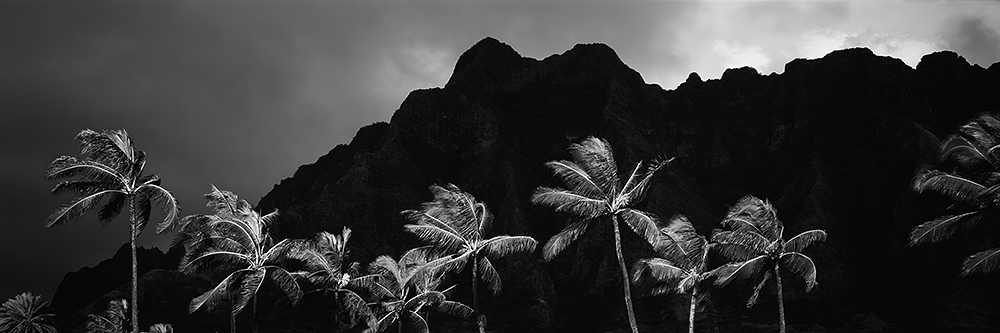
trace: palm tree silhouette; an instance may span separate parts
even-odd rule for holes
[[[293,305],[301,299],[302,291],[292,274],[280,265],[289,259],[300,260],[313,267],[322,265],[323,257],[307,240],[285,239],[275,245],[266,229],[278,219],[278,211],[262,216],[257,213],[247,201],[239,199],[233,192],[219,190],[213,185],[210,193],[205,195],[208,200],[208,206],[215,214],[186,216],[182,220],[181,232],[175,242],[184,244],[186,253],[181,263],[181,269],[186,272],[228,270],[230,274],[215,287],[192,300],[188,311],[193,313],[203,306],[210,310],[226,299],[230,300],[231,312],[231,330],[235,331],[235,317],[250,301],[254,303],[254,316],[256,316],[256,295],[266,279],[283,292]]]
[[[996,219],[1000,209],[1000,166],[1000,122],[994,114],[983,113],[960,127],[957,132],[949,137],[942,146],[942,159],[955,163],[956,167],[951,171],[924,169],[914,176],[913,189],[918,192],[930,191],[943,195],[954,201],[959,208],[959,213],[945,215],[914,227],[909,236],[909,246],[940,242],[949,238],[963,226],[971,226],[983,218]],[[960,276],[966,276],[976,273],[982,273],[1000,270],[1000,247],[978,252],[966,258],[962,264]]]
[[[58,331],[51,325],[54,314],[46,312],[47,302],[43,301],[40,296],[36,296],[26,292],[17,295],[0,305],[0,332],[19,333],[55,333]]]
[[[362,288],[365,281],[370,281],[378,277],[375,275],[360,275],[358,262],[346,264],[347,252],[346,245],[351,235],[351,229],[344,227],[340,234],[332,234],[324,231],[319,233],[313,241],[323,260],[313,263],[321,263],[320,267],[306,267],[310,272],[298,272],[292,274],[306,280],[319,288],[307,293],[333,293],[338,307],[343,309],[348,313],[350,326],[356,325],[360,316],[369,326],[373,325],[374,316],[371,312],[366,302],[355,290]]]
[[[447,271],[453,270],[462,271],[468,262],[472,260],[472,276],[473,308],[479,311],[478,292],[478,283],[481,278],[493,295],[499,295],[501,288],[500,278],[491,261],[516,252],[532,252],[538,243],[530,236],[516,236],[502,235],[484,239],[485,235],[489,233],[493,218],[485,204],[478,202],[471,194],[461,191],[456,185],[448,184],[447,189],[433,184],[430,188],[436,200],[423,204],[421,210],[407,210],[402,214],[416,224],[405,224],[405,229],[433,246],[437,252],[453,256],[441,267]],[[485,322],[481,313],[477,321],[480,333],[485,332]]]
[[[98,213],[99,222],[104,226],[118,216],[127,204],[130,217],[130,245],[132,256],[132,328],[134,333],[139,333],[138,318],[137,262],[135,240],[148,223],[154,203],[166,213],[163,221],[157,225],[156,232],[161,233],[171,227],[179,211],[177,201],[171,193],[160,186],[160,178],[157,174],[143,175],[146,158],[145,152],[135,149],[125,129],[96,132],[86,128],[75,137],[81,142],[81,154],[85,157],[60,156],[49,165],[45,178],[49,180],[65,179],[52,188],[53,194],[69,192],[79,195],[52,212],[46,221],[46,228],[76,219],[105,202]]]
[[[721,225],[731,230],[718,232],[712,235],[713,248],[729,259],[737,261],[718,268],[716,284],[721,287],[726,285],[734,279],[760,279],[746,306],[750,307],[755,304],[761,290],[773,274],[776,281],[779,312],[779,333],[785,333],[785,325],[780,268],[784,268],[792,273],[800,276],[805,280],[807,293],[817,284],[816,279],[817,274],[815,265],[809,257],[799,252],[814,242],[825,240],[827,235],[823,230],[816,229],[803,232],[786,241],[783,238],[784,227],[777,218],[775,210],[770,203],[752,196],[746,196],[738,201],[729,211]]]
[[[442,272],[440,268],[450,257],[434,258],[432,246],[424,246],[409,250],[398,261],[386,255],[381,256],[369,265],[369,273],[379,276],[373,282],[364,281],[364,285],[377,300],[377,304],[383,314],[364,332],[383,332],[395,323],[398,333],[403,333],[404,323],[422,333],[430,331],[427,322],[419,313],[427,306],[445,314],[466,318],[472,317],[473,309],[459,302],[447,300],[446,294],[451,288],[441,291],[437,290],[440,284]]]
[[[633,266],[632,273],[633,282],[640,283],[645,280],[650,279],[659,285],[650,290],[651,295],[660,295],[674,292],[690,296],[689,321],[689,332],[693,333],[696,309],[696,305],[706,294],[702,285],[711,277],[718,275],[719,269],[707,271],[708,263],[707,256],[712,245],[705,237],[697,234],[695,229],[685,216],[678,215],[673,217],[669,225],[660,228],[660,234],[651,245],[660,257],[639,259]]]
[[[569,149],[574,161],[550,161],[545,164],[567,185],[568,189],[541,187],[537,188],[531,199],[532,203],[550,207],[558,212],[570,214],[578,218],[550,239],[542,249],[543,260],[550,260],[583,234],[593,220],[610,220],[615,242],[615,249],[622,276],[624,297],[630,326],[633,333],[638,333],[631,297],[630,280],[621,248],[619,224],[624,221],[637,234],[652,243],[659,233],[653,217],[648,213],[629,208],[630,205],[641,199],[653,174],[671,160],[667,160],[645,165],[640,161],[630,173],[625,183],[621,182],[610,144],[606,141],[593,137],[589,137],[579,143],[570,144]]]

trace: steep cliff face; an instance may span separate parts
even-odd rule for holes
[[[931,328],[950,330],[1000,326],[1000,288],[983,277],[957,279],[958,263],[987,238],[971,236],[941,246],[904,248],[909,228],[933,217],[945,203],[939,198],[911,193],[909,183],[915,169],[937,160],[939,138],[976,112],[998,110],[996,88],[1000,86],[1000,64],[985,70],[948,51],[927,55],[915,71],[897,59],[877,56],[867,49],[841,50],[815,60],[798,59],[787,64],[783,74],[761,75],[751,68],[729,69],[721,79],[703,81],[696,73],[672,92],[647,84],[605,44],[583,45],[542,60],[524,58],[507,45],[487,37],[462,54],[446,87],[411,92],[389,122],[362,127],[351,143],[337,147],[275,186],[258,204],[265,211],[280,209],[288,219],[273,227],[277,237],[310,237],[319,231],[351,226],[350,260],[366,263],[382,254],[397,255],[419,243],[403,232],[401,211],[431,200],[428,185],[453,183],[485,202],[495,216],[494,233],[531,235],[543,243],[565,225],[566,217],[530,204],[529,197],[537,186],[561,186],[542,163],[556,159],[570,159],[565,147],[591,134],[611,142],[621,169],[659,156],[678,157],[655,177],[646,199],[637,206],[666,218],[678,213],[687,215],[703,235],[711,234],[729,205],[748,193],[772,201],[789,234],[819,227],[828,231],[829,241],[806,250],[818,265],[820,286],[806,295],[802,281],[790,276],[783,279],[789,323],[799,331],[820,329],[814,325],[851,331],[874,330],[887,321],[890,329]],[[495,263],[505,286],[503,295],[481,299],[493,330],[509,332],[601,332],[627,329],[610,225],[597,224],[552,262],[542,264],[536,254],[515,256]],[[764,296],[753,310],[743,308],[751,289],[740,283],[715,292],[697,324],[715,332],[772,331],[776,316],[774,296]],[[636,304],[641,326],[660,331],[686,325],[686,300],[671,297],[639,298]],[[301,306],[265,321],[264,327],[305,331],[320,327],[307,322],[322,314]],[[626,260],[653,255],[649,246],[631,232],[622,233]],[[467,275],[456,281],[455,298],[471,303]],[[433,325],[459,325],[438,317]]]
[[[612,49],[604,45],[579,45],[565,53],[540,60],[524,58],[507,45],[487,37],[461,56],[445,88],[413,91],[388,123],[365,127],[350,145],[339,147],[279,185],[261,201],[261,207],[295,211],[302,221],[286,228],[288,236],[301,236],[346,225],[358,230],[353,259],[364,262],[381,253],[397,254],[416,243],[402,232],[403,219],[397,213],[431,198],[425,187],[433,183],[452,182],[484,201],[497,216],[496,232],[531,235],[544,242],[564,225],[564,218],[528,203],[533,187],[556,184],[542,162],[567,158],[566,145],[591,134],[610,140],[622,167],[661,155],[678,157],[668,170],[659,174],[641,207],[667,217],[679,212],[688,215],[702,233],[709,234],[729,204],[747,193],[771,199],[790,233],[821,227],[830,233],[829,241],[809,251],[819,266],[821,287],[805,295],[798,280],[786,279],[790,323],[818,323],[840,327],[862,312],[899,320],[892,325],[927,323],[941,327],[957,326],[930,310],[962,304],[907,306],[911,301],[946,300],[957,290],[997,292],[973,279],[956,281],[954,264],[959,251],[903,248],[909,227],[932,217],[940,201],[909,192],[911,174],[920,166],[936,161],[939,138],[960,122],[979,111],[996,110],[996,96],[986,91],[1000,84],[997,66],[987,70],[971,65],[951,51],[928,55],[916,71],[897,59],[877,56],[867,49],[841,50],[815,60],[798,59],[787,64],[783,74],[761,75],[751,68],[728,69],[720,80],[703,81],[695,74],[672,92],[644,83],[640,75],[623,64]],[[542,264],[532,257],[510,259],[499,268],[508,291],[486,311],[501,330],[554,329],[597,331],[621,327],[623,320],[613,256],[606,230],[593,230],[552,263]],[[773,301],[768,297],[750,313],[739,308],[749,292],[738,285],[719,292],[714,308],[704,316],[713,324],[738,329],[739,313],[752,322],[771,323]],[[625,249],[630,260],[650,253],[637,237],[627,235]],[[988,313],[997,314],[996,303],[979,298],[967,304],[990,305]],[[639,305],[640,312],[651,314],[665,310]],[[672,325],[648,315],[650,325]]]

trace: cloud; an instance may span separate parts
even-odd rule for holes
[[[759,70],[764,68],[770,64],[771,60],[760,46],[753,46],[743,45],[738,42],[716,41],[712,47],[712,52],[722,58],[722,65],[728,68],[736,68],[746,66],[754,67]]]
[[[971,16],[957,19],[953,27],[953,32],[949,33],[946,42],[948,47],[962,55],[972,63],[981,65],[988,68],[990,64],[1000,61],[1000,34],[997,26],[991,26],[985,17],[979,16]],[[995,25],[998,22],[995,16],[992,21]]]

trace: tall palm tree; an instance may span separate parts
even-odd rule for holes
[[[373,281],[366,283],[366,287],[378,301],[382,315],[365,332],[382,332],[395,324],[399,333],[403,332],[404,322],[410,327],[416,328],[417,332],[426,333],[430,330],[427,321],[419,314],[424,307],[429,307],[446,314],[466,318],[472,317],[474,310],[462,303],[448,300],[445,294],[450,290],[438,291],[442,272],[439,267],[452,258],[448,257],[432,258],[433,250],[431,246],[423,246],[408,251],[397,261],[385,255],[379,257],[369,265],[369,272],[379,277]]]
[[[161,233],[171,227],[179,211],[177,201],[171,193],[160,186],[160,178],[157,174],[143,175],[147,154],[135,148],[125,129],[96,132],[86,128],[75,137],[81,142],[81,158],[70,156],[60,156],[49,165],[45,178],[49,180],[64,179],[52,189],[53,195],[68,192],[79,195],[67,203],[54,210],[46,220],[46,228],[76,219],[105,202],[98,213],[99,222],[104,226],[118,216],[127,204],[130,217],[130,244],[132,255],[132,328],[134,333],[138,333],[137,261],[135,240],[144,229],[149,219],[154,203],[165,212],[165,219],[157,225],[156,232]]]
[[[292,275],[299,276],[319,288],[307,293],[333,293],[336,299],[337,306],[347,311],[349,318],[349,323],[352,327],[357,324],[359,318],[364,320],[372,327],[374,316],[363,298],[357,294],[356,290],[360,289],[367,282],[371,282],[378,276],[369,274],[363,276],[359,274],[359,264],[355,262],[346,265],[347,252],[346,244],[351,235],[351,229],[344,227],[340,234],[332,234],[324,231],[319,233],[313,241],[318,253],[322,254],[322,260],[317,262],[322,265],[318,267],[307,267],[308,272],[301,272]]]
[[[689,319],[689,332],[693,333],[696,309],[696,305],[705,295],[703,283],[713,276],[717,275],[720,269],[707,270],[708,264],[707,256],[712,245],[707,241],[705,237],[697,234],[695,229],[685,216],[678,215],[673,217],[670,224],[660,228],[660,234],[651,245],[660,257],[639,259],[633,266],[632,275],[632,281],[638,283],[651,278],[651,282],[659,283],[649,292],[653,295],[660,295],[673,292],[689,296],[690,300]]]
[[[623,222],[632,228],[635,233],[652,243],[660,232],[651,215],[628,207],[641,199],[653,174],[671,160],[666,160],[645,165],[640,161],[631,171],[623,184],[619,177],[617,168],[610,144],[606,140],[590,137],[579,143],[572,144],[568,147],[574,161],[552,161],[545,163],[566,185],[569,189],[542,187],[537,188],[531,199],[533,203],[553,208],[558,212],[572,215],[578,218],[551,238],[542,249],[543,260],[549,261],[585,232],[591,222],[597,220],[601,221],[610,220],[615,242],[615,251],[622,274],[624,298],[630,326],[633,333],[638,331],[631,299],[630,279],[621,248],[619,224]]]
[[[4,302],[0,307],[0,332],[19,333],[57,333],[56,329],[52,325],[52,319],[55,315],[46,311],[47,302],[43,301],[40,296],[33,295],[29,292],[24,292]]]
[[[718,270],[716,284],[721,287],[736,279],[759,279],[752,295],[747,304],[748,308],[754,305],[764,284],[773,276],[776,281],[779,312],[779,333],[785,333],[784,312],[780,268],[802,277],[806,284],[806,292],[810,291],[816,284],[817,271],[812,259],[800,252],[814,242],[826,240],[827,234],[822,230],[816,229],[803,232],[785,241],[783,237],[784,228],[771,204],[753,196],[746,196],[738,201],[729,211],[721,225],[731,230],[717,232],[712,236],[713,248],[723,255],[736,262],[725,265]]]
[[[434,201],[423,203],[421,210],[408,210],[401,213],[415,224],[406,224],[404,228],[426,242],[430,243],[438,252],[454,256],[442,267],[446,270],[462,271],[468,262],[472,260],[472,276],[473,308],[479,311],[478,292],[478,283],[481,278],[493,295],[499,295],[501,288],[500,277],[490,260],[495,260],[513,253],[534,251],[538,242],[529,236],[517,236],[501,235],[485,239],[491,228],[493,216],[484,204],[477,201],[471,194],[461,191],[456,185],[448,184],[446,188],[435,185],[430,186],[430,190],[434,195]],[[485,333],[485,321],[481,313],[476,320],[480,331]]]
[[[322,266],[323,256],[304,240],[286,239],[275,244],[266,229],[278,219],[278,211],[262,216],[254,210],[248,202],[240,199],[232,192],[219,190],[213,185],[210,193],[205,195],[208,201],[207,207],[215,212],[210,215],[189,215],[181,220],[181,231],[176,242],[184,244],[186,253],[181,263],[181,270],[190,273],[204,270],[215,271],[222,270],[230,272],[217,286],[192,300],[188,311],[193,313],[203,306],[210,310],[228,298],[231,308],[231,330],[235,331],[234,317],[249,303],[253,301],[255,317],[257,304],[256,299],[259,289],[266,279],[283,292],[292,304],[297,304],[302,295],[302,290],[291,273],[281,266],[288,258],[303,261],[310,266]]]
[[[973,226],[978,220],[1000,218],[1000,148],[1000,122],[994,114],[983,113],[960,127],[957,132],[949,137],[942,145],[942,159],[954,163],[957,167],[950,171],[924,169],[914,176],[913,189],[918,192],[930,191],[943,195],[954,201],[958,209],[952,214],[948,214],[914,227],[909,236],[909,246],[940,242],[949,238],[963,226]],[[1000,247],[977,252],[963,260],[960,276],[966,276],[975,273],[982,273],[1000,270]]]

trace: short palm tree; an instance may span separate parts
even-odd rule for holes
[[[256,316],[256,295],[265,279],[281,290],[293,305],[301,299],[302,291],[292,274],[280,265],[291,259],[305,261],[308,266],[322,266],[322,255],[304,240],[286,239],[275,244],[266,229],[278,219],[277,211],[262,216],[252,209],[250,204],[228,191],[222,191],[213,186],[211,192],[205,195],[208,200],[207,207],[215,212],[210,215],[189,215],[181,220],[181,230],[177,242],[184,244],[187,253],[181,263],[181,270],[190,273],[203,270],[215,271],[224,270],[231,272],[217,286],[192,300],[188,309],[192,313],[203,307],[211,310],[219,303],[228,299],[231,307],[231,330],[235,331],[235,317],[249,302],[254,301],[254,316]]]
[[[658,237],[659,231],[651,215],[629,207],[642,197],[654,173],[671,160],[667,160],[645,165],[640,161],[630,172],[625,182],[621,182],[611,147],[607,141],[593,137],[589,137],[579,143],[570,144],[569,149],[574,161],[552,161],[545,163],[566,185],[568,189],[541,187],[537,188],[531,199],[532,203],[550,207],[559,212],[575,216],[576,220],[552,237],[542,249],[543,260],[549,261],[585,232],[592,221],[610,221],[615,243],[615,249],[623,280],[623,290],[629,323],[633,333],[638,331],[631,299],[630,279],[621,248],[619,224],[624,221],[635,233],[652,243]]]
[[[435,185],[431,185],[430,189],[436,200],[422,204],[421,210],[407,210],[402,213],[415,224],[404,225],[405,229],[433,246],[440,253],[454,256],[442,267],[446,270],[462,271],[468,262],[472,260],[472,278],[473,308],[479,311],[478,292],[478,283],[481,278],[493,295],[499,295],[501,288],[500,277],[490,260],[496,260],[512,253],[533,251],[538,243],[529,236],[519,236],[499,235],[485,240],[485,236],[490,232],[493,216],[484,204],[477,201],[471,194],[461,191],[456,185],[448,184],[446,188]],[[485,322],[481,314],[477,321],[480,332],[485,332]]]
[[[35,296],[28,292],[24,292],[4,302],[0,307],[0,332],[19,333],[54,333],[58,331],[51,325],[54,314],[46,312],[47,302],[43,301],[40,296]]]
[[[690,222],[682,215],[677,215],[672,220],[670,224],[660,228],[660,234],[651,245],[660,257],[639,259],[633,264],[632,277],[634,282],[639,283],[648,277],[658,286],[651,290],[651,295],[660,295],[674,292],[690,296],[689,323],[689,332],[693,333],[696,305],[705,294],[702,284],[711,277],[717,275],[719,269],[709,271],[707,256],[712,245],[708,242],[704,236],[698,235]]]
[[[88,333],[121,333],[126,332],[126,327],[128,324],[128,319],[124,316],[128,306],[127,300],[122,299],[110,301],[107,309],[101,315],[95,314],[87,314],[87,319],[83,325],[83,330]],[[173,333],[172,325],[159,323],[150,326],[149,330],[142,333]]]
[[[313,241],[317,252],[322,254],[322,260],[316,261],[322,265],[318,267],[307,267],[308,271],[295,274],[319,288],[308,293],[333,293],[336,299],[337,306],[348,312],[350,326],[356,325],[359,318],[367,322],[371,326],[374,319],[366,301],[355,292],[368,282],[372,282],[378,275],[359,275],[359,263],[346,264],[347,252],[346,244],[351,235],[351,229],[344,227],[340,234],[332,234],[324,231],[319,233]]]
[[[405,324],[418,332],[425,333],[430,331],[426,320],[419,314],[424,307],[429,307],[446,314],[466,318],[472,317],[474,310],[459,302],[447,300],[445,294],[450,288],[443,291],[437,291],[442,273],[440,266],[452,258],[448,257],[432,258],[433,250],[431,246],[424,246],[410,250],[397,261],[385,255],[379,257],[369,265],[369,272],[378,276],[373,282],[366,283],[366,287],[376,299],[381,315],[365,332],[383,332],[395,323],[398,332],[402,333]]]
[[[76,219],[105,202],[98,212],[100,224],[105,225],[118,216],[127,204],[130,217],[130,244],[132,255],[132,305],[138,303],[136,249],[135,240],[144,229],[148,221],[154,203],[165,212],[165,219],[157,225],[156,232],[161,233],[171,227],[179,211],[177,201],[171,193],[160,186],[160,178],[157,174],[143,175],[147,155],[143,151],[135,149],[131,140],[125,130],[114,130],[98,132],[88,129],[80,132],[76,137],[81,143],[81,154],[85,157],[62,156],[52,161],[46,173],[46,179],[53,180],[64,179],[52,189],[53,195],[68,192],[78,194],[76,198],[54,210],[46,220],[46,228]],[[132,307],[132,332],[139,333],[137,305]]]
[[[779,333],[785,333],[785,326],[780,267],[805,279],[807,293],[816,285],[817,271],[812,259],[800,252],[814,242],[825,240],[827,235],[823,230],[816,229],[803,232],[786,241],[783,238],[783,226],[771,204],[753,196],[746,196],[738,201],[729,211],[721,224],[730,230],[717,232],[712,236],[713,248],[726,257],[737,262],[728,264],[718,269],[716,285],[721,287],[736,279],[760,279],[746,305],[750,307],[755,304],[761,290],[772,275],[776,281],[779,312]]]
[[[1000,150],[1000,122],[996,115],[984,113],[966,123],[947,139],[942,146],[942,159],[953,163],[958,166],[951,171],[927,169],[918,172],[914,178],[913,189],[918,192],[930,191],[943,195],[954,201],[958,209],[955,214],[948,214],[914,227],[909,236],[909,246],[939,242],[949,238],[958,230],[964,226],[971,226],[980,220],[1000,218]],[[1000,247],[977,252],[966,258],[962,264],[960,276],[1000,270]]]

